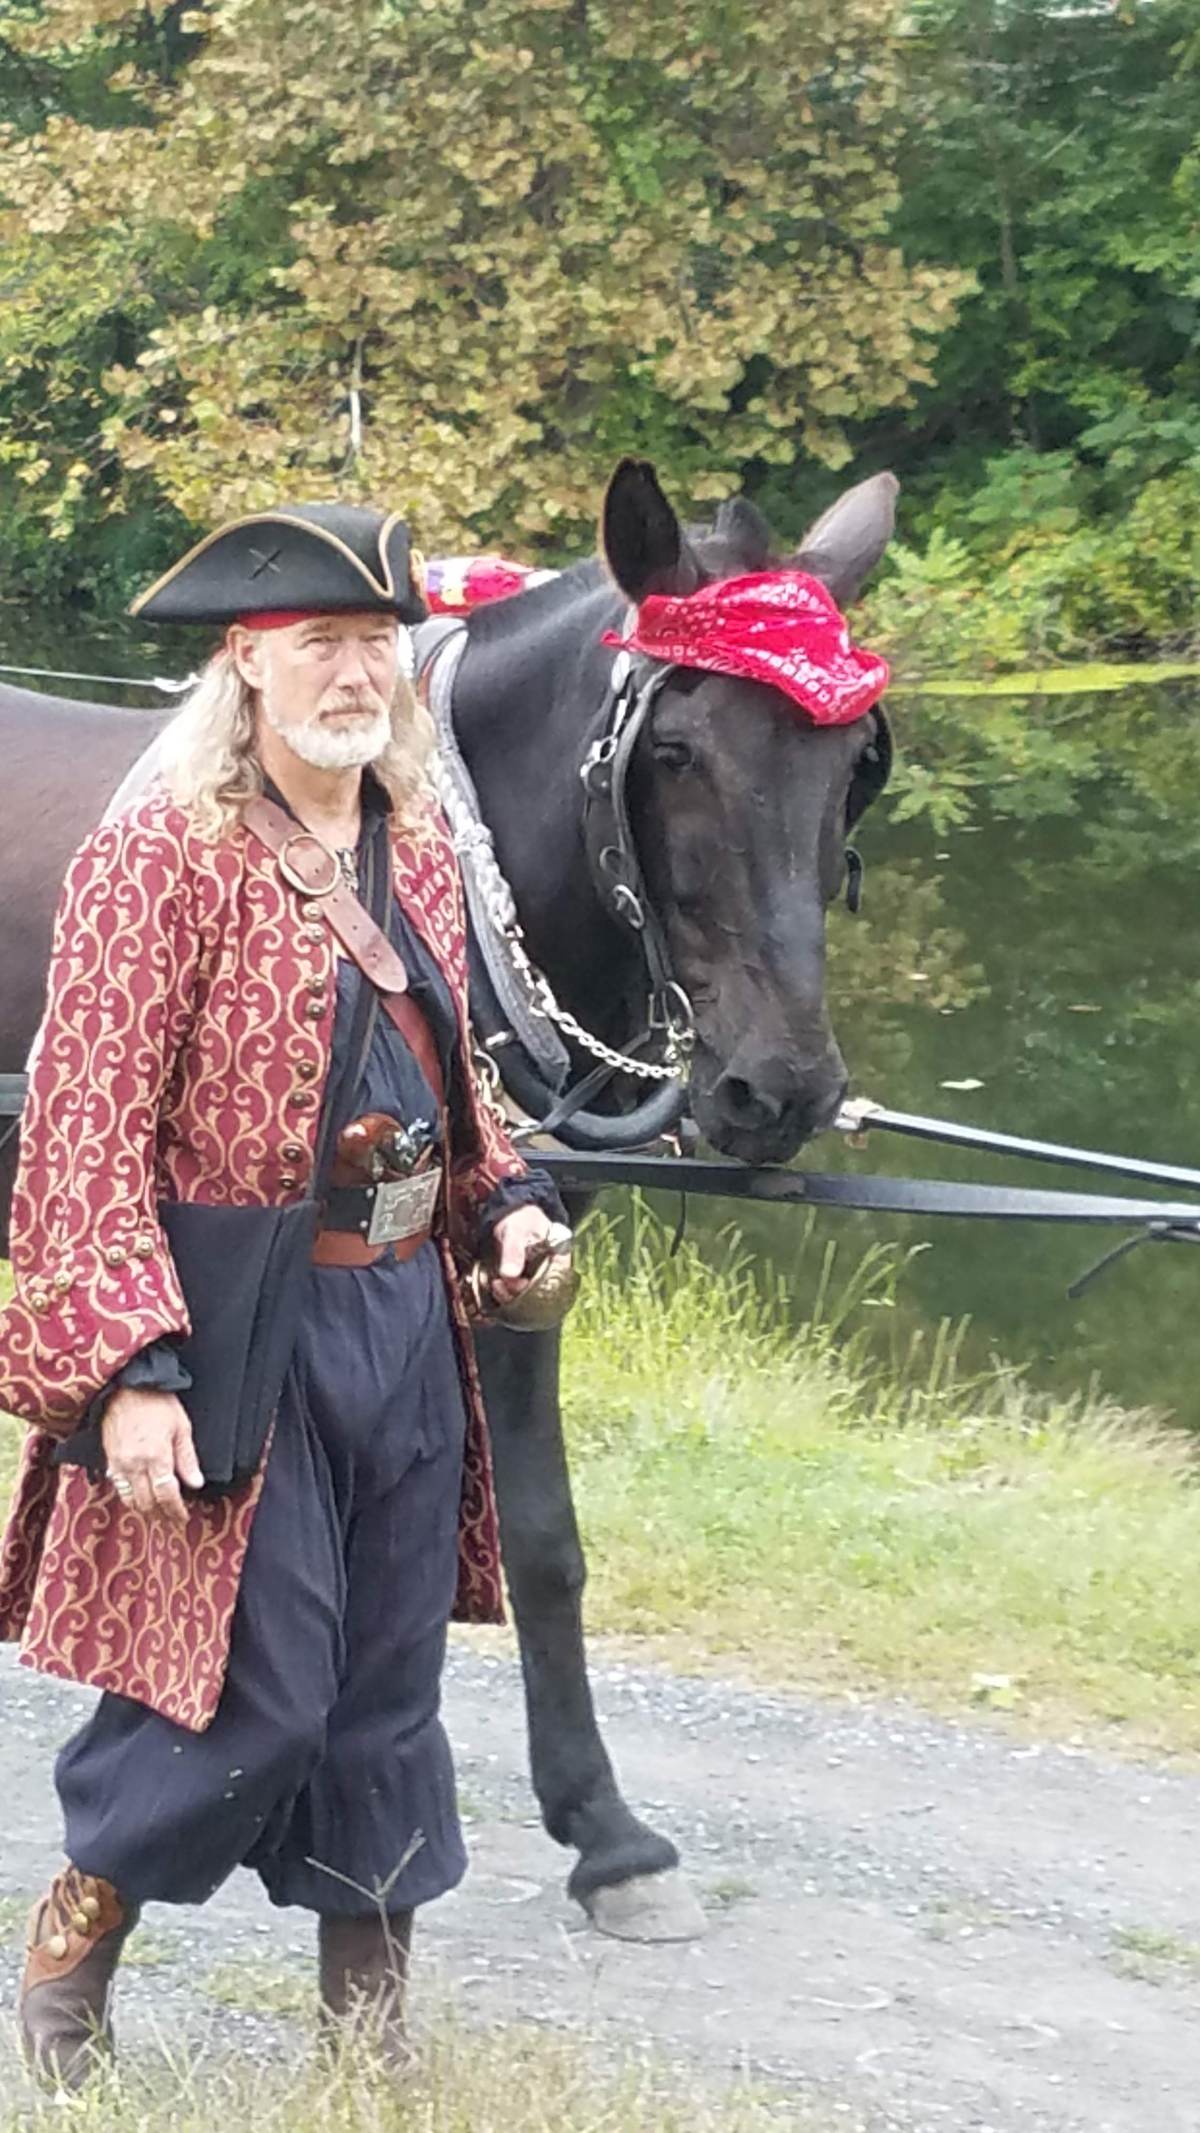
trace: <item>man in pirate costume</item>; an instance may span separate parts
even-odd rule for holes
[[[525,1169],[475,1087],[469,1060],[461,878],[422,773],[424,722],[404,669],[407,628],[425,612],[401,520],[343,506],[303,506],[246,517],[204,540],[135,605],[147,620],[225,623],[225,640],[165,737],[153,781],[91,834],[69,867],[57,918],[44,1017],[32,1057],[13,1224],[14,1299],[0,1316],[0,1406],[32,1423],[0,1563],[0,1634],[21,1639],[27,1663],[105,1692],[55,1767],[69,1863],[34,1910],[19,2016],[28,2054],[65,2085],[79,2082],[107,2037],[107,2002],[120,1951],[144,1901],[204,1902],[239,1863],[256,1867],[273,1902],[317,1913],[321,1998],[332,2020],[368,2003],[395,2041],[413,1908],[454,1886],[466,1867],[438,1695],[448,1618],[499,1619],[500,1573],[487,1441],[458,1276],[490,1251],[496,1298],[513,1302],[562,1216],[548,1179]],[[303,1303],[267,1450],[247,1479],[214,1493],[189,1422],[188,1309],[165,1218],[183,1208],[282,1209],[313,1202],[320,1228],[297,1273]],[[376,1223],[390,1181],[400,1213]],[[321,1137],[334,1132],[337,1166],[329,1171]]]

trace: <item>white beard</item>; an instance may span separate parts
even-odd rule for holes
[[[268,722],[293,753],[310,766],[323,770],[338,771],[364,767],[384,752],[391,738],[391,719],[387,709],[382,709],[366,723],[356,722],[343,728],[325,727],[317,717],[299,725],[289,724],[266,713]]]

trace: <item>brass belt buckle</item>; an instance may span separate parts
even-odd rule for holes
[[[431,1227],[437,1202],[441,1170],[436,1166],[414,1176],[379,1181],[373,1188],[372,1211],[366,1235],[369,1245],[380,1245],[402,1241]]]

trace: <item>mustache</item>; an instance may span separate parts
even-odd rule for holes
[[[360,711],[372,715],[376,715],[387,708],[384,700],[374,691],[358,689],[349,691],[340,690],[321,703],[317,714],[318,718],[328,712]]]

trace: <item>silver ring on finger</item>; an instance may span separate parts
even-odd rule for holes
[[[113,1488],[122,1499],[126,1499],[132,1496],[134,1485],[129,1479],[115,1475],[109,1475]]]
[[[172,1485],[175,1476],[170,1472],[163,1472],[152,1476],[152,1487],[156,1492]]]

